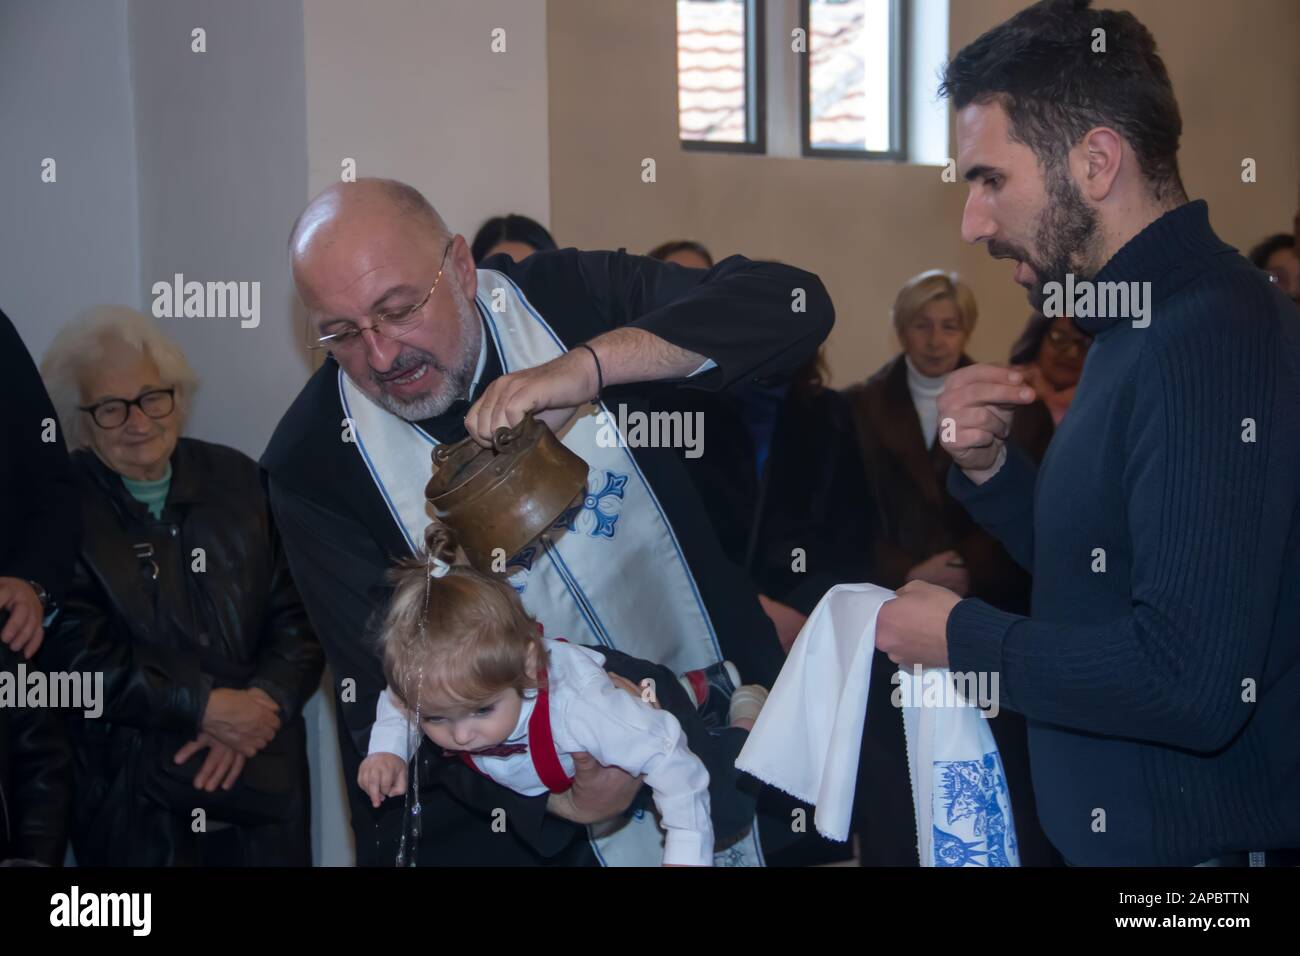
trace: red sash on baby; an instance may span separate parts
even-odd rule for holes
[[[547,672],[544,666],[540,669],[538,693],[528,723],[528,751],[538,776],[551,793],[562,793],[571,788],[573,781],[565,772],[556,749],[552,733],[549,710],[549,698],[547,690]],[[479,773],[484,773],[474,762],[470,753],[466,751],[458,751],[459,756],[466,764]]]

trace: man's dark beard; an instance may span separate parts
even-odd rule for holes
[[[1094,254],[1099,234],[1097,215],[1085,202],[1077,187],[1061,165],[1047,171],[1046,184],[1048,200],[1035,230],[1035,242],[1039,258],[1031,257],[1027,250],[1005,243],[989,242],[989,253],[997,258],[1013,258],[1027,264],[1034,272],[1036,280],[1028,292],[1029,302],[1037,312],[1042,312],[1046,297],[1043,290],[1048,283],[1057,282],[1064,286],[1067,274],[1073,274],[1076,280],[1091,279],[1095,272]]]

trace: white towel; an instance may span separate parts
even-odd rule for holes
[[[823,597],[802,629],[736,762],[736,767],[815,807],[814,826],[825,837],[842,842],[848,839],[875,639],[875,622],[880,606],[895,595],[889,590],[870,584],[837,585]]]
[[[894,593],[869,583],[834,586],[823,598],[805,624],[736,763],[737,768],[815,807],[814,826],[826,838],[844,842],[849,834],[879,609]],[[953,677],[945,668],[930,668],[920,672],[900,669],[892,697],[902,708],[917,827],[919,859],[923,866],[1019,866],[1014,824],[1002,763],[987,720],[959,696],[947,692]],[[925,687],[946,692],[926,695]]]

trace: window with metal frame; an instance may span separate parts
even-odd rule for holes
[[[900,161],[907,160],[907,0],[800,0],[800,23],[807,45],[806,55],[801,57],[800,84],[802,151],[804,156],[855,158]]]
[[[684,149],[735,152],[765,153],[766,145],[764,0],[677,0],[679,136]]]

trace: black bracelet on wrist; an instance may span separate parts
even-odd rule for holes
[[[42,606],[43,611],[49,611],[51,603],[49,594],[42,585],[34,580],[29,579],[26,583],[30,586],[35,593]]]
[[[603,391],[604,385],[602,368],[598,356],[592,347],[586,343],[582,343],[576,347],[586,349],[592,356],[595,363],[598,381],[598,385],[596,394],[591,400],[593,403],[598,402]]]

